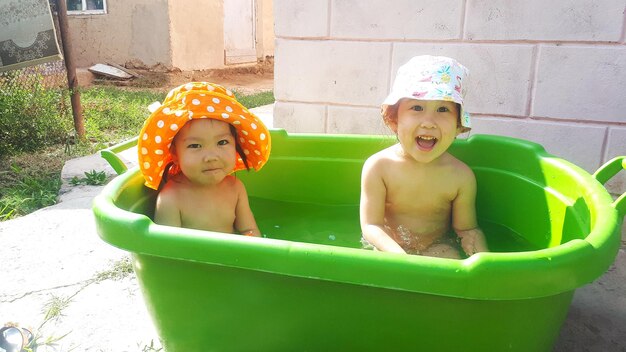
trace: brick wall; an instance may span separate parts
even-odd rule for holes
[[[568,0],[554,1],[532,0],[519,1],[497,0],[400,0],[374,1],[351,0],[275,0],[275,97],[274,125],[292,132],[390,134],[379,116],[379,106],[391,86],[397,68],[413,56],[424,54],[443,55],[456,58],[471,70],[467,108],[472,114],[474,127],[471,134],[498,134],[531,140],[542,144],[550,153],[563,157],[592,172],[608,159],[618,155],[626,155],[626,59],[625,0]],[[625,171],[606,186],[615,194],[626,191]]]

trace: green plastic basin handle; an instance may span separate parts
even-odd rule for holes
[[[137,145],[138,136],[129,140],[125,141],[106,149],[101,150],[100,153],[101,157],[105,159],[111,166],[118,175],[124,173],[128,168],[124,162],[117,154],[121,152]]]
[[[613,177],[619,172],[623,169],[626,169],[626,156],[619,156],[610,160],[600,167],[592,176],[601,183],[604,184]],[[618,212],[622,218],[626,213],[626,193],[624,193],[614,201],[613,206]]]

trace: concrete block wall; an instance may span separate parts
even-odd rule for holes
[[[467,108],[472,114],[474,127],[471,133],[507,135],[538,142],[549,152],[573,162],[591,173],[613,156],[626,155],[626,2],[622,0],[509,1],[505,0],[400,0],[376,1],[348,0],[275,0],[275,96],[274,125],[292,132],[391,134],[379,116],[379,106],[391,87],[397,68],[413,56],[427,54],[455,57],[471,70]],[[622,172],[606,186],[615,194],[626,191],[626,172]]]

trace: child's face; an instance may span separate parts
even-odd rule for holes
[[[185,124],[177,134],[174,140],[173,159],[179,166],[183,174],[191,183],[202,185],[213,185],[220,182],[233,171],[236,163],[236,154],[235,139],[232,134],[228,123],[211,119],[196,119]]]
[[[457,104],[451,101],[403,99],[398,103],[397,120],[390,122],[390,126],[397,135],[404,152],[419,162],[427,163],[433,161],[446,152],[460,131],[458,127],[458,119],[459,113]]]

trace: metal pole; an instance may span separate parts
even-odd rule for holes
[[[70,92],[70,97],[74,122],[75,130],[79,139],[85,139],[85,129],[81,103],[80,100],[80,94],[78,82],[76,74],[76,68],[74,63],[70,36],[68,28],[66,0],[57,0],[58,17],[65,64],[67,73],[68,85]]]

